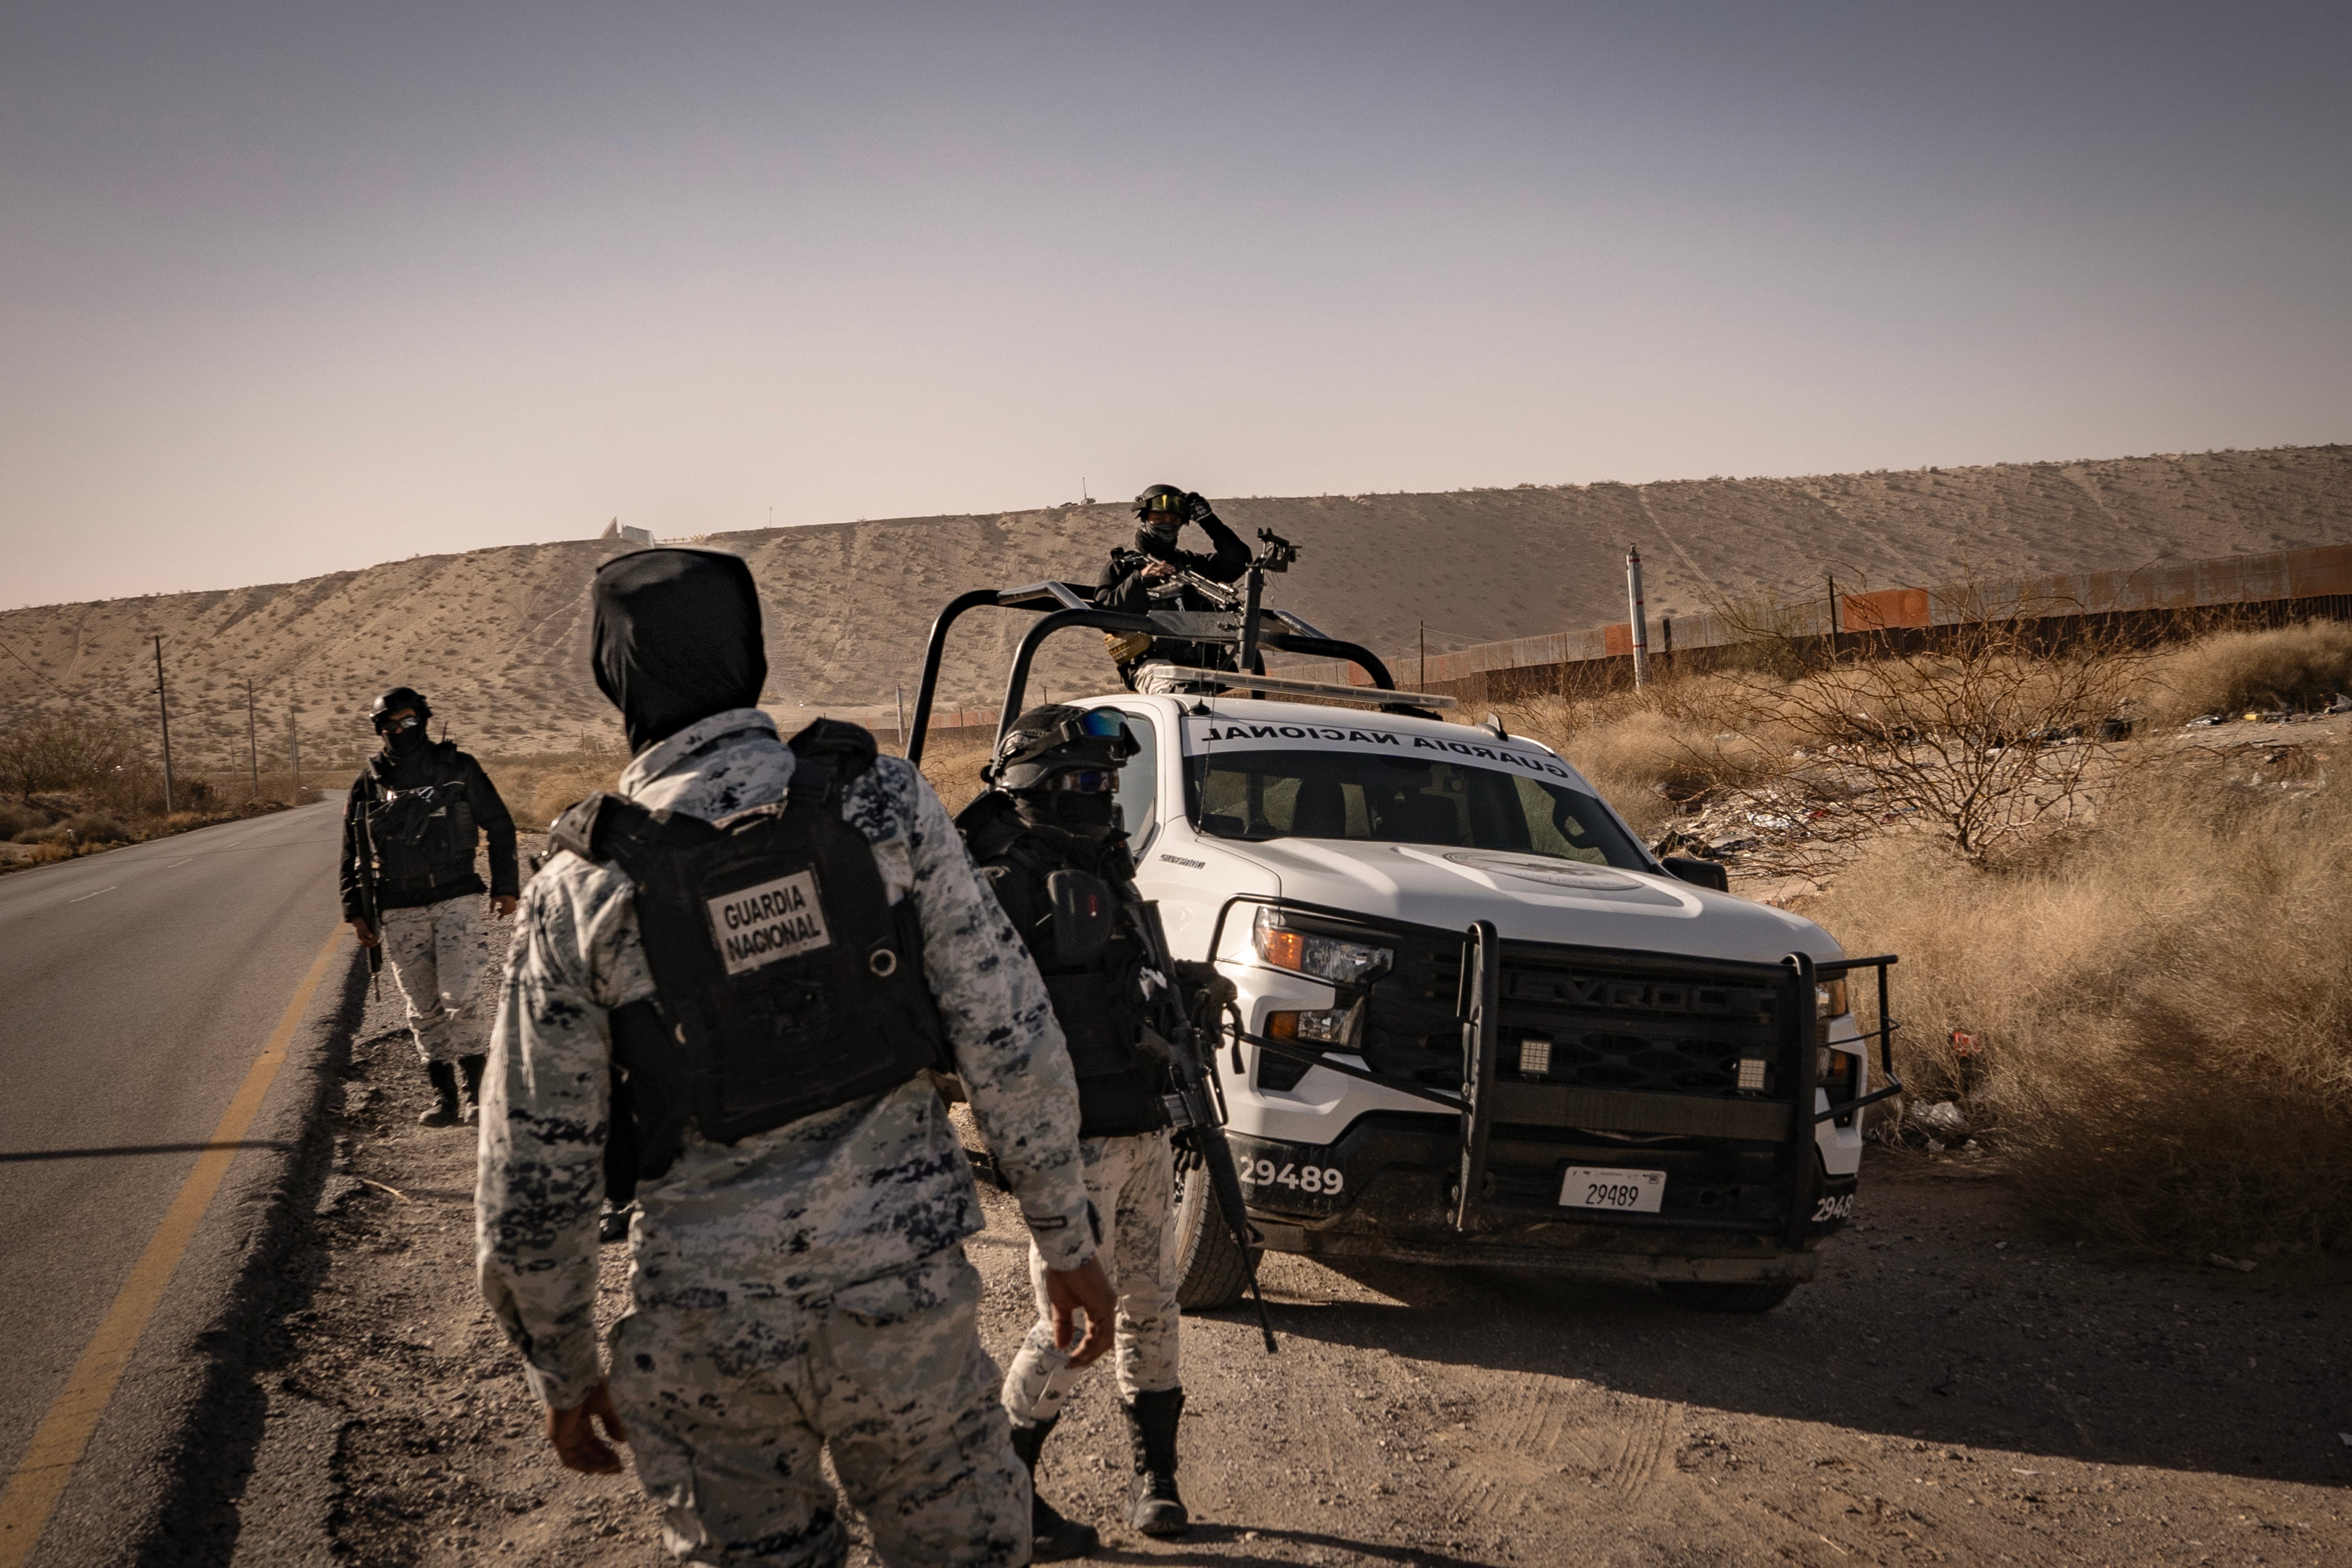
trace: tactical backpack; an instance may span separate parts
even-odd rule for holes
[[[921,936],[912,898],[890,904],[868,840],[841,817],[841,791],[874,761],[872,736],[854,726],[821,720],[791,740],[797,760],[786,799],[714,821],[646,808],[614,794],[593,795],[567,811],[551,832],[555,844],[629,877],[656,994],[611,1014],[615,1095],[607,1142],[607,1195],[625,1203],[638,1178],[661,1174],[675,1162],[688,1128],[725,1145],[894,1088],[944,1059],[945,1032],[923,971]]]

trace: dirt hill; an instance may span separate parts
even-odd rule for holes
[[[1304,557],[1273,599],[1328,630],[1388,651],[1411,647],[1425,621],[1431,649],[1605,621],[1623,613],[1622,552],[1642,548],[1653,611],[1681,615],[1761,590],[1805,594],[1826,571],[1875,585],[1935,583],[1968,570],[1996,577],[2352,542],[2352,447],[2330,447],[1829,476],[1219,500],[1219,511],[1246,537],[1270,527],[1303,546]],[[534,751],[619,733],[586,672],[587,582],[618,542],[585,540],[422,557],[288,584],[0,612],[0,707],[82,702],[152,726],[152,635],[162,633],[174,706],[173,749],[184,767],[244,764],[247,679],[257,691],[264,763],[284,753],[289,710],[299,719],[306,767],[351,761],[369,741],[361,714],[373,691],[404,681],[426,690],[460,740],[482,752]],[[1131,524],[1125,506],[1106,504],[1028,512],[866,521],[710,536],[750,560],[766,600],[772,669],[767,700],[781,712],[889,709],[896,683],[913,690],[927,626],[943,602],[963,589],[1056,577],[1090,584]],[[950,661],[947,701],[993,703],[1018,624],[1011,612],[973,616]],[[1055,690],[1098,689],[1110,672],[1083,633],[1050,651],[1040,676]]]

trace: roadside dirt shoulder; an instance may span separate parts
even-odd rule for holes
[[[1108,1367],[1086,1384],[1046,1454],[1046,1495],[1105,1530],[1105,1560],[1310,1563],[2331,1563],[2352,1560],[2352,1384],[2346,1377],[2352,1281],[2116,1265],[2022,1227],[1979,1167],[1873,1152],[1854,1227],[1829,1246],[1821,1280],[1763,1318],[1689,1315],[1643,1292],[1489,1272],[1366,1266],[1343,1273],[1293,1258],[1271,1258],[1264,1273],[1283,1352],[1265,1357],[1245,1311],[1187,1320],[1183,1490],[1202,1525],[1182,1542],[1150,1542],[1118,1525],[1127,1452]],[[471,1131],[420,1129],[425,1085],[390,1005],[375,1005],[353,1051],[330,1175],[272,1402],[309,1412],[318,1436],[306,1459],[338,1555],[372,1564],[665,1563],[652,1510],[629,1479],[593,1480],[562,1471],[540,1438],[539,1414],[474,1289]],[[1002,1364],[1028,1324],[1025,1242],[1009,1201],[987,1188],[991,1225],[971,1249],[988,1283],[983,1332]],[[257,1476],[245,1512],[252,1560],[265,1561],[271,1495],[299,1478]],[[625,1248],[606,1247],[601,1317],[616,1317],[625,1299]]]

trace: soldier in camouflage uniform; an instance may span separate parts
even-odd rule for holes
[[[1147,1042],[1143,950],[1119,912],[1132,894],[1133,866],[1116,805],[1119,771],[1138,748],[1117,710],[1045,705],[1019,716],[986,771],[992,786],[961,813],[957,826],[1043,973],[1079,1085],[1081,1148],[1087,1192],[1107,1227],[1108,1273],[1118,1294],[1116,1377],[1131,1438],[1133,1468],[1127,1522],[1150,1537],[1182,1536],[1190,1522],[1176,1484],[1178,1427],[1184,1399],[1180,1379],[1174,1168],[1166,1059]],[[1055,1338],[1047,1290],[1049,1258],[1033,1247],[1031,1263],[1041,1314],[1009,1368],[1002,1396],[1013,1420],[1014,1445],[1033,1472],[1079,1373]],[[1034,1552],[1039,1562],[1085,1556],[1099,1543],[1094,1528],[1065,1518],[1041,1497],[1033,1503]]]
[[[478,1198],[479,1268],[486,1299],[523,1357],[559,1453],[574,1469],[619,1469],[591,1422],[633,1446],[641,1483],[665,1511],[665,1542],[681,1561],[711,1564],[838,1565],[847,1547],[823,1451],[889,1563],[1016,1565],[1029,1560],[1028,1488],[977,1331],[979,1279],[961,1244],[983,1223],[971,1174],[941,1101],[924,1077],[725,1143],[688,1126],[667,1166],[637,1185],[629,1311],[613,1332],[608,1391],[594,1336],[598,1206],[605,1186],[607,1142],[643,1125],[613,1110],[613,1064],[634,1048],[621,1020],[656,996],[653,961],[675,937],[639,923],[644,890],[614,867],[565,851],[530,882],[506,973],[486,1084]],[[908,763],[872,754],[870,738],[838,725],[825,734],[865,741],[837,814],[864,840],[894,912],[912,906],[920,971],[978,1120],[1043,1255],[1066,1344],[1084,1309],[1083,1362],[1107,1350],[1115,1306],[1099,1265],[1076,1144],[1077,1095],[1044,986],[931,790]],[[608,562],[597,578],[596,679],[622,710],[635,754],[619,787],[636,805],[708,822],[780,801],[800,770],[837,764],[789,748],[754,702],[766,675],[755,595],[741,561],[714,552],[649,550]]]

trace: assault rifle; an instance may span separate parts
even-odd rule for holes
[[[1116,884],[1144,952],[1148,978],[1160,982],[1152,994],[1164,1027],[1167,1062],[1174,1077],[1194,1150],[1211,1184],[1213,1198],[1232,1234],[1249,1285],[1267,1353],[1277,1350],[1260,1289],[1253,1251],[1256,1238],[1247,1218],[1238,1174],[1220,1115],[1202,1069],[1195,1028],[1178,987],[1176,965],[1171,958],[1157,903],[1142,900],[1131,880],[1122,879]]]
[[[362,851],[358,870],[361,915],[376,940],[365,948],[374,998],[381,1000],[381,971],[383,962],[383,933],[376,879],[377,857],[373,834],[373,815],[363,800],[358,812]],[[367,787],[371,797],[378,794],[381,788],[371,774]]]

